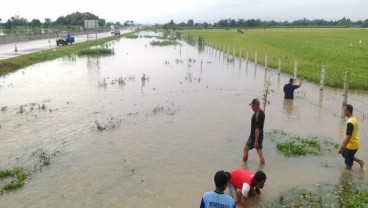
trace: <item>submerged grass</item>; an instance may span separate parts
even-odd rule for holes
[[[321,207],[319,208],[328,207],[337,207],[352,208],[359,207],[363,208],[368,207],[368,193],[367,184],[360,181],[356,179],[352,179],[350,173],[343,173],[340,178],[339,182],[336,184],[317,184],[316,190],[311,191],[304,188],[298,187],[293,188],[283,193],[274,201],[266,207],[288,208],[301,207]]]
[[[344,78],[345,71],[350,71],[350,88],[368,90],[368,83],[365,78],[368,77],[368,45],[368,29],[334,28],[310,28],[306,29],[296,28],[290,28],[286,29],[256,29],[242,30],[242,34],[235,29],[231,30],[212,29],[214,30],[183,30],[183,34],[198,37],[203,37],[206,42],[213,43],[216,48],[220,50],[231,48],[235,48],[238,57],[241,49],[243,58],[248,50],[250,59],[254,61],[255,51],[259,54],[257,62],[261,64],[265,64],[265,54],[268,54],[268,66],[274,68],[278,68],[278,58],[281,57],[282,61],[282,71],[291,74],[293,73],[294,65],[294,60],[298,60],[298,75],[319,84],[322,65],[326,65],[326,70],[325,85],[335,87],[342,87]]]
[[[165,40],[161,41],[152,41],[149,43],[153,46],[165,46],[174,45],[178,45],[179,43],[177,41],[173,40]]]
[[[91,47],[105,44],[106,43],[120,38],[123,36],[131,35],[134,32],[117,36],[113,36],[96,40],[92,40],[87,42],[84,42],[66,46],[62,46],[55,48],[32,53],[11,58],[7,59],[0,60],[0,76],[3,76],[7,74],[34,64],[37,63],[51,60],[72,54]]]
[[[77,55],[109,55],[114,53],[114,51],[112,49],[103,47],[96,47],[98,48],[93,48],[83,49],[77,53],[79,54]]]

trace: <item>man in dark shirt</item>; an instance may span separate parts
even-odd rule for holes
[[[246,162],[248,158],[248,151],[254,148],[256,149],[260,159],[260,164],[265,164],[265,159],[262,151],[263,145],[262,146],[263,140],[263,131],[265,116],[264,112],[260,107],[260,101],[257,99],[253,99],[251,103],[250,104],[254,113],[251,120],[251,130],[250,135],[248,139],[244,148],[243,161]]]
[[[300,86],[301,88],[302,78],[300,81],[299,85],[293,85],[294,79],[292,78],[290,78],[289,83],[284,85],[284,86],[283,90],[285,94],[284,98],[287,99],[293,99],[294,97],[294,90],[299,88]]]

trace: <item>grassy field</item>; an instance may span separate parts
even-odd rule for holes
[[[184,34],[198,37],[202,36],[206,41],[214,44],[222,50],[224,46],[226,53],[229,46],[231,55],[235,46],[237,56],[239,56],[239,50],[242,49],[242,57],[245,58],[246,51],[249,51],[249,58],[254,61],[255,51],[257,51],[258,57],[258,63],[264,64],[266,53],[268,57],[268,67],[277,68],[278,64],[278,57],[282,58],[282,71],[288,73],[293,74],[294,66],[294,61],[298,60],[298,76],[319,83],[322,65],[326,65],[326,70],[325,85],[335,87],[342,87],[344,78],[345,71],[350,71],[350,88],[357,89],[368,90],[368,29],[349,29],[322,28],[316,29],[312,28],[306,29],[251,29],[247,30],[243,29],[240,31],[235,29],[231,30],[182,30]]]

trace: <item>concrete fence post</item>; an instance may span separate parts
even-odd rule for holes
[[[349,71],[347,71],[345,72],[344,85],[343,98],[342,107],[344,107],[347,103],[348,92],[349,86]]]
[[[268,57],[266,53],[265,55],[265,70],[267,70],[268,66]]]
[[[325,73],[325,65],[323,65],[322,68],[321,73],[320,86],[320,90],[323,90],[324,89],[324,85]]]
[[[255,62],[255,66],[257,66],[257,51],[255,51],[255,59],[254,57]]]
[[[281,66],[282,62],[281,57],[279,57],[278,62],[278,74],[282,73],[281,72]]]

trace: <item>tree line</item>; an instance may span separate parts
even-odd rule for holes
[[[43,22],[38,19],[33,19],[29,21],[25,18],[18,16],[20,15],[15,15],[3,23],[0,18],[0,23],[4,28],[9,30],[14,29],[18,26],[28,26],[36,28],[42,27],[46,28],[54,26],[84,26],[84,20],[98,20],[99,27],[113,25],[120,26],[124,25],[125,26],[133,25],[134,23],[132,20],[126,21],[122,24],[119,22],[106,22],[106,20],[99,17],[91,13],[87,12],[83,13],[79,12],[75,12],[65,16],[59,16],[54,22],[49,18],[45,18]]]
[[[169,22],[163,25],[163,27],[168,29],[193,28],[235,28],[248,27],[252,28],[263,27],[368,27],[368,19],[364,20],[353,21],[348,18],[344,17],[342,19],[334,21],[329,21],[322,19],[309,20],[305,18],[304,19],[296,20],[291,22],[287,21],[282,21],[278,22],[273,20],[269,21],[257,19],[232,19],[230,18],[226,19],[222,19],[219,21],[212,24],[206,22],[200,23],[194,23],[193,19],[189,19],[186,23],[182,22],[177,24],[172,20]]]

